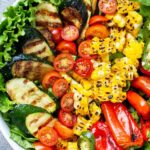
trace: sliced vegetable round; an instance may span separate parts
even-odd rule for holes
[[[75,72],[79,75],[83,77],[89,77],[91,74],[93,70],[93,65],[89,59],[84,58],[80,58],[76,60],[78,61],[75,62],[74,68],[73,68]]]
[[[62,29],[63,28],[49,28],[49,30],[52,34],[52,38],[55,43],[58,43],[62,41],[61,33]]]
[[[38,137],[41,143],[47,146],[53,146],[57,143],[58,139],[58,135],[57,132],[52,128],[47,126],[42,128],[38,131]]]
[[[100,11],[106,14],[114,14],[116,12],[117,8],[117,4],[116,0],[99,0],[99,4],[98,4]]]
[[[58,72],[54,71],[50,71],[52,72],[49,72],[46,74],[45,75],[43,78],[42,83],[43,88],[47,89],[51,86],[54,86],[52,85],[56,82],[55,81],[61,78],[61,76]]]
[[[74,63],[74,60],[71,54],[64,53],[59,55],[54,59],[54,67],[57,71],[62,72],[66,72],[70,71],[73,67]]]
[[[73,127],[75,124],[77,120],[77,117],[74,115],[70,113],[65,112],[62,110],[60,110],[58,119],[59,119],[60,122],[64,125],[68,127]]]
[[[98,37],[103,39],[109,36],[109,32],[107,28],[106,27],[106,26],[99,24],[95,24],[97,25],[94,25],[90,27],[87,29],[85,34],[86,38]]]
[[[92,41],[91,40],[87,40],[82,42],[81,42],[78,48],[78,52],[80,57],[87,58],[91,57],[90,56],[89,51],[90,53],[90,45]]]
[[[72,41],[77,40],[79,36],[79,32],[78,28],[72,25],[70,25],[65,27],[64,27],[61,33],[62,38],[67,41]]]
[[[35,150],[53,150],[53,149],[44,145],[40,142],[35,142],[34,144],[33,142],[33,147],[34,145]]]
[[[69,93],[67,94],[66,94],[62,97],[61,102],[61,106],[62,110],[66,112],[70,112],[74,110],[74,94],[73,93]]]
[[[76,55],[76,44],[74,42],[68,41],[62,40],[64,41],[62,41],[57,45],[56,49],[61,52],[68,52],[72,54]]]
[[[69,87],[69,86],[68,82],[64,79],[58,79],[53,85],[52,90],[53,94],[57,97],[61,97],[65,94]]]
[[[91,17],[89,21],[89,24],[90,26],[98,23],[103,23],[109,21],[107,20],[110,20],[105,17],[100,15],[96,15],[92,17]]]
[[[56,121],[54,125],[55,130],[57,131],[60,136],[64,139],[72,138],[74,134],[73,135],[73,130],[65,126],[61,123],[58,121]]]

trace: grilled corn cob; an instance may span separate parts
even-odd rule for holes
[[[138,37],[137,36],[141,27],[143,23],[143,18],[142,17],[138,12],[134,11],[130,11],[127,16],[126,19],[126,30],[131,33],[134,37]]]
[[[58,141],[56,145],[57,149],[65,149],[66,150],[68,145],[68,141],[66,140],[64,140],[60,138],[58,138]]]
[[[117,7],[117,12],[120,14],[126,14],[130,11],[137,10],[140,8],[140,4],[138,2],[134,2],[129,0],[117,0],[117,4],[118,2]]]
[[[68,142],[67,150],[79,150],[78,147],[77,142]]]
[[[74,127],[73,130],[74,134],[78,135],[78,136],[84,131],[86,131],[90,129],[92,125],[92,121],[91,120],[87,120],[83,117],[79,116],[78,115],[77,122]]]

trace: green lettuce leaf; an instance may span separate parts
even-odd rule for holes
[[[136,1],[141,3],[143,5],[150,6],[150,0],[133,0],[131,1]]]

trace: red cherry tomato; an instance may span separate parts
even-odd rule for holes
[[[70,113],[65,112],[62,110],[60,110],[58,118],[60,122],[64,125],[68,127],[73,127],[75,124],[77,120],[77,117],[74,115]]]
[[[53,85],[52,90],[53,94],[57,97],[61,97],[65,94],[69,87],[69,86],[68,82],[64,79],[58,79]]]
[[[48,28],[49,30],[52,34],[52,38],[55,43],[58,43],[62,41],[61,33],[62,29],[63,28],[50,28],[52,27]]]
[[[62,40],[64,41],[62,41],[57,45],[56,50],[60,51],[61,52],[68,52],[74,55],[76,55],[76,44],[73,42]]]
[[[42,84],[43,88],[47,89],[51,86],[53,86],[53,85],[56,80],[61,78],[61,76],[58,72],[54,71],[50,71],[52,72],[48,72],[48,73],[44,75],[42,82]]]
[[[89,54],[90,48],[91,40],[88,40],[81,42],[78,48],[78,53],[80,57],[87,58],[97,58],[97,55],[91,55]]]
[[[66,112],[70,112],[74,110],[74,94],[72,93],[68,93],[64,95],[61,100],[61,106],[62,110]]]
[[[117,4],[116,0],[99,0],[99,4],[98,4],[100,11],[106,14],[114,14],[116,12],[117,8]]]
[[[106,27],[106,26],[100,24],[96,24],[91,26],[86,30],[85,37],[88,38],[94,37],[98,37],[102,39],[103,39],[109,36],[109,32],[107,28]]]
[[[78,28],[72,25],[71,25],[64,27],[62,31],[61,30],[61,35],[64,40],[69,41],[73,41],[77,39],[78,39],[79,35],[79,31]]]
[[[54,59],[54,67],[57,71],[62,72],[66,72],[70,71],[73,67],[74,63],[74,60],[71,54],[63,53],[59,55]]]
[[[100,15],[96,15],[92,17],[91,17],[89,21],[89,24],[90,26],[94,24],[103,23],[108,22],[106,21],[110,20],[105,17]]]
[[[75,63],[74,68],[73,68],[75,72],[79,75],[83,77],[89,77],[91,74],[93,70],[93,66],[92,62],[88,59],[84,58],[80,58],[78,59],[77,59]]]
[[[42,128],[38,131],[38,137],[41,143],[47,146],[53,146],[57,143],[58,139],[58,135],[57,132],[52,128],[47,126]]]
[[[49,147],[46,146],[39,142],[35,142],[34,144],[33,142],[33,145],[35,149],[36,150],[53,150],[53,148]]]

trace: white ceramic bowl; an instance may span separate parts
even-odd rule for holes
[[[23,150],[21,147],[12,140],[10,138],[10,134],[9,129],[7,125],[3,119],[1,115],[0,116],[0,130],[3,135],[7,141],[14,150]],[[21,0],[16,0],[14,4],[13,5],[13,6],[17,5],[17,3]],[[0,22],[6,18],[3,17]]]

